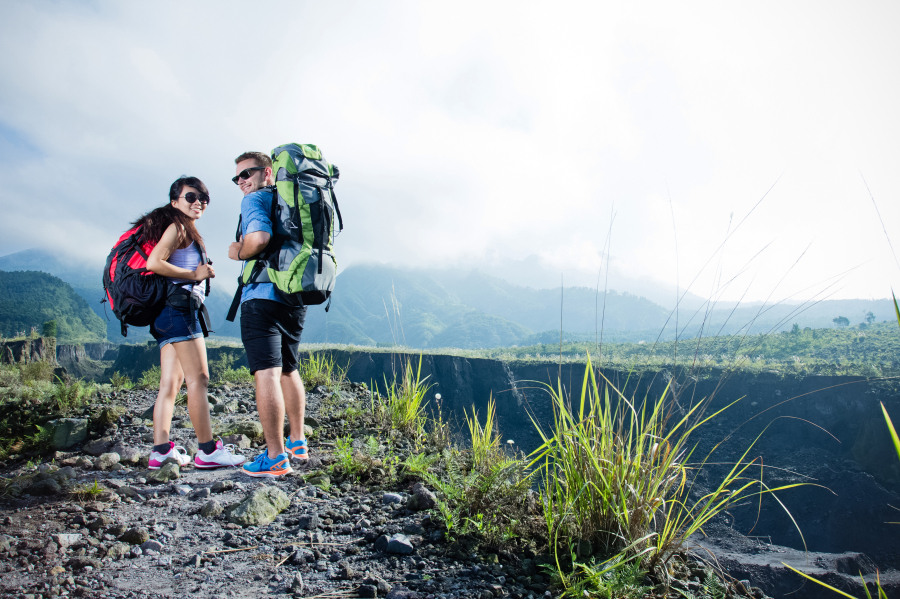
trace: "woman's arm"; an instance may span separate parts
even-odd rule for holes
[[[210,264],[198,265],[197,270],[193,271],[175,266],[166,261],[172,254],[184,241],[184,236],[178,229],[177,225],[173,223],[166,230],[161,238],[148,257],[147,268],[153,272],[162,276],[200,281],[216,276]]]

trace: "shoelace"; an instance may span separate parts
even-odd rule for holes
[[[221,449],[225,450],[228,453],[232,453],[232,455],[235,451],[236,447],[234,444],[224,444]]]

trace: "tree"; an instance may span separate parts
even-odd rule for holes
[[[800,333],[800,329],[798,324],[796,323],[794,323],[791,332],[791,334],[796,335]]]
[[[871,311],[868,311],[865,316],[865,320],[867,324],[871,324],[877,319]]]
[[[848,318],[841,316],[839,316],[833,319],[833,321],[837,327],[844,327],[849,326],[850,322]]]
[[[43,323],[42,330],[42,336],[47,337],[57,337],[57,322],[54,320],[50,320]]]

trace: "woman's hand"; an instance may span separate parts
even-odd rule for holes
[[[213,267],[209,264],[204,264],[202,265],[198,265],[197,269],[193,272],[194,276],[194,280],[198,281],[202,281],[208,279],[215,278],[215,273]]]

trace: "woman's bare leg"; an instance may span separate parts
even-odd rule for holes
[[[196,338],[190,340],[173,343],[187,385],[188,409],[198,442],[203,443],[213,440],[207,395],[209,375],[205,342],[203,338]]]
[[[160,353],[161,375],[159,390],[153,413],[154,429],[154,445],[160,445],[169,442],[169,436],[175,400],[184,380],[184,374],[173,344],[169,343],[162,347]]]

